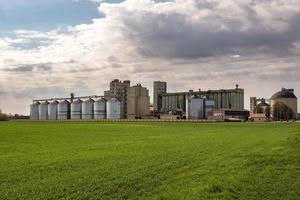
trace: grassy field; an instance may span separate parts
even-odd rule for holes
[[[279,124],[269,123],[234,123],[230,124],[218,123],[205,124],[185,123],[116,123],[82,122],[8,122],[0,124],[0,199],[152,199],[226,199],[230,200],[239,199],[264,199],[277,200],[300,199],[300,123]]]

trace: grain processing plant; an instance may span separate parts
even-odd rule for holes
[[[115,79],[110,84],[110,89],[104,92],[104,96],[99,96],[95,95],[93,96],[75,97],[73,93],[69,98],[57,98],[34,100],[30,107],[30,119],[35,120],[101,120],[108,119],[113,120],[129,118],[130,119],[138,119],[149,118],[150,112],[149,114],[150,101],[149,90],[140,84],[134,86],[130,86],[130,81],[122,81]]]
[[[160,88],[165,88],[161,82],[157,82],[159,83],[154,83],[154,88],[153,96],[154,98],[153,102],[156,102],[156,105],[162,105],[160,106],[156,106],[156,109],[161,112],[167,113],[168,112],[177,110],[181,110],[185,113],[187,111],[186,106],[187,99],[191,96],[205,97],[207,99],[214,100],[215,106],[214,104],[215,109],[233,109],[240,110],[244,109],[244,89],[239,88],[237,84],[235,89],[223,89],[219,90],[195,91],[191,90],[187,92],[183,92],[167,93],[167,91]],[[155,86],[161,84],[161,86]]]
[[[150,115],[150,98],[148,89],[140,84],[132,85],[129,80],[122,81],[118,79],[115,79],[109,83],[109,89],[105,91],[103,96],[96,95],[92,96],[77,97],[73,94],[67,98],[55,98],[34,100],[30,107],[30,118],[33,120],[97,120],[140,119],[152,119],[164,117],[172,119],[186,119],[190,120],[209,119],[213,117],[216,110],[227,109],[237,111],[244,109],[244,89],[239,88],[237,84],[235,89],[210,90],[206,91],[195,91],[167,93],[167,83],[162,81],[157,81],[153,82],[153,110]]]

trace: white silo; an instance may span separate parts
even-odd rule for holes
[[[106,119],[106,100],[103,98],[101,98],[99,99],[94,102],[94,119]]]
[[[33,120],[39,120],[39,107],[40,103],[38,102],[34,102],[34,103],[30,105],[30,119]]]
[[[82,119],[82,101],[79,99],[76,100],[71,103],[71,119],[76,120]]]
[[[43,102],[39,105],[39,120],[48,120],[48,108],[49,102],[47,101]]]
[[[186,116],[188,120],[203,119],[204,117],[204,99],[196,96],[192,96],[188,98],[187,97],[186,104]]]
[[[51,120],[57,120],[58,116],[58,101],[54,101],[50,103],[49,102],[48,109],[48,119]]]
[[[121,110],[122,112],[121,103],[117,98],[113,98],[107,101],[107,119],[121,119]]]
[[[93,119],[94,113],[94,100],[90,98],[89,99],[83,102],[82,105],[82,119],[87,119],[85,120],[92,119]]]
[[[58,107],[58,120],[65,120],[70,119],[70,103],[66,100],[59,102]]]

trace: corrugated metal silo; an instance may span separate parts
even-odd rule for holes
[[[65,100],[60,102],[59,101],[58,108],[58,119],[61,120],[65,120],[70,119],[70,105],[69,101]]]
[[[215,101],[213,100],[206,99],[205,102],[205,117],[206,119],[213,116],[213,113],[215,109]]]
[[[82,105],[82,119],[87,119],[85,120],[92,119],[93,119],[94,115],[94,100],[90,98],[89,99],[83,102]]]
[[[94,102],[94,119],[106,119],[106,100],[103,98],[101,98],[99,99]]]
[[[71,103],[71,119],[76,120],[82,119],[82,101],[79,99],[76,100]]]
[[[55,101],[51,102],[48,106],[48,119],[51,120],[57,120],[58,116],[58,101]]]
[[[115,98],[113,98],[107,101],[107,119],[121,119],[121,110],[122,112],[121,102],[117,99]]]
[[[204,117],[204,99],[196,96],[192,96],[188,98],[187,97],[186,108],[186,112],[187,118],[188,120],[199,119],[203,119]]]
[[[39,105],[39,120],[48,120],[48,108],[49,102],[47,101],[43,102]]]
[[[38,102],[36,102],[30,105],[30,119],[33,120],[39,120],[39,107],[40,103]]]

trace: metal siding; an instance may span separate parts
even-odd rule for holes
[[[93,119],[94,117],[94,100],[90,99],[87,100],[82,103],[82,119],[87,119],[85,120]]]

